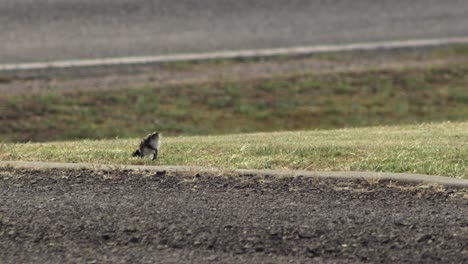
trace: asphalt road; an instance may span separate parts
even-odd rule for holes
[[[462,0],[352,0],[268,0],[263,1],[239,0],[152,0],[1,0],[0,5],[0,64],[23,62],[129,56],[157,55],[192,52],[205,52],[217,50],[229,50],[284,47],[307,45],[350,43],[354,42],[468,36],[468,1]]]
[[[0,258],[2,263],[230,263],[303,263],[307,262],[346,263],[461,263],[468,258],[468,200],[466,190],[431,188],[371,181],[322,179],[301,177],[295,178],[250,175],[241,177],[205,176],[182,177],[163,173],[139,173],[128,171],[102,172],[85,170],[75,171],[36,171],[4,169],[0,169]]]

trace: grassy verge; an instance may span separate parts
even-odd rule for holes
[[[115,91],[99,91],[68,93],[48,93],[31,96],[13,96],[0,98],[0,142],[84,139],[98,139],[118,137],[137,137],[154,130],[162,131],[170,135],[194,135],[299,130],[319,128],[328,129],[332,128],[403,124],[446,121],[462,121],[468,119],[468,64],[419,69],[405,69],[323,74],[309,74],[296,76],[234,82],[221,82],[205,84],[171,86],[162,88],[146,87]]]
[[[345,170],[368,171],[403,172],[450,176],[460,178],[468,178],[468,122],[454,123],[447,123],[417,125],[308,131],[242,134],[215,136],[170,137],[164,138],[159,161],[143,160],[130,157],[130,153],[138,145],[138,139],[92,140],[44,143],[0,144],[0,160],[6,160],[80,162],[88,162],[112,164],[145,164],[213,166],[231,169],[237,168],[272,169],[297,169],[335,171]]]

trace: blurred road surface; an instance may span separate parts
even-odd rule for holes
[[[1,0],[0,5],[0,64],[24,62],[130,56],[157,55],[194,52],[285,47],[309,45],[353,43],[358,42],[468,36],[468,1],[460,0],[352,0],[262,0],[202,0],[56,0]]]

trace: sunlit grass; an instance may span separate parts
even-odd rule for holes
[[[373,171],[417,173],[448,176],[460,178],[468,178],[468,122],[454,123],[448,123],[345,129],[287,132],[243,134],[216,136],[164,137],[159,161],[143,160],[129,157],[140,139],[85,140],[77,141],[42,143],[4,144],[0,145],[0,160],[76,162],[86,162],[112,164],[192,165],[197,166],[212,166],[230,169],[240,168],[261,169],[298,169],[332,171]]]

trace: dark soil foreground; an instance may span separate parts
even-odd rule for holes
[[[152,263],[207,263],[263,263],[330,262],[337,263],[375,262],[462,263],[468,259],[468,191],[434,187],[405,185],[382,182],[322,180],[311,178],[284,178],[251,176],[231,177],[200,175],[182,177],[160,173],[122,171],[106,172],[84,170],[78,171],[37,171],[0,169],[0,262],[5,263],[101,263],[105,262]]]

